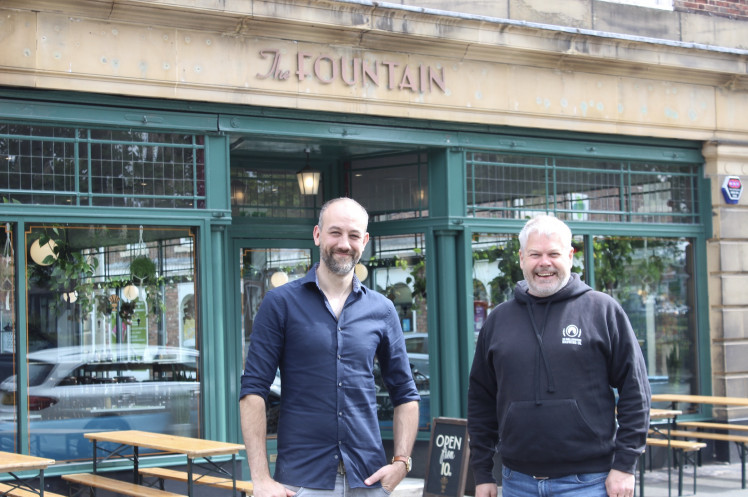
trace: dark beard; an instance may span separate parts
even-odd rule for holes
[[[322,260],[327,268],[333,273],[339,275],[345,275],[350,273],[353,269],[358,261],[355,257],[352,257],[350,262],[346,264],[342,264],[337,262],[332,252],[328,251],[322,253],[321,256]]]

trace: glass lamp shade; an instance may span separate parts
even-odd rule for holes
[[[303,169],[296,173],[301,195],[317,195],[320,181],[321,172],[312,170],[309,166],[303,167]]]
[[[132,301],[138,298],[139,294],[139,290],[138,289],[135,285],[129,284],[123,288],[123,296],[129,300],[130,301]]]
[[[273,273],[270,279],[271,285],[275,288],[279,287],[283,285],[288,282],[289,278],[285,272],[281,271],[276,271],[278,272]]]
[[[33,261],[38,265],[45,266],[50,265],[53,261],[45,262],[48,256],[52,256],[56,260],[57,256],[54,251],[56,244],[52,239],[42,246],[37,238],[32,244],[30,248],[30,255]]]
[[[359,281],[363,282],[364,281],[365,281],[368,276],[368,269],[364,264],[358,263],[357,263],[354,268],[354,272]]]

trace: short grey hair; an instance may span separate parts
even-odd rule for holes
[[[368,220],[369,218],[368,213],[364,207],[359,203],[353,199],[349,197],[340,197],[329,200],[324,203],[320,209],[318,221],[318,225],[321,230],[323,223],[323,216],[328,207],[333,204],[342,201],[350,201],[358,207],[362,212],[365,216],[366,220],[366,224],[368,227]]]
[[[548,236],[555,234],[559,235],[565,248],[571,248],[572,234],[570,228],[561,220],[552,215],[544,214],[531,218],[525,225],[519,233],[520,250],[524,250],[528,239],[531,234],[536,233]]]

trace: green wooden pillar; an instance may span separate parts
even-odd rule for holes
[[[439,388],[438,411],[441,416],[454,417],[462,417],[461,397],[461,378],[463,366],[460,355],[460,325],[457,292],[458,285],[457,258],[457,252],[456,247],[458,235],[457,230],[436,230],[434,234],[437,278],[438,284],[436,299],[436,310],[438,318],[438,330],[437,367],[431,367],[431,376],[437,375]]]
[[[458,148],[432,151],[429,157],[429,168],[430,198],[440,200],[430,204],[431,217],[440,221],[430,232],[427,241],[430,247],[427,259],[427,269],[430,275],[427,279],[430,315],[429,325],[431,346],[430,350],[431,408],[432,416],[464,417],[466,413],[465,392],[469,363],[466,338],[469,331],[465,326],[468,300],[465,296],[469,274],[464,262],[465,257],[464,244],[465,187],[464,152]]]

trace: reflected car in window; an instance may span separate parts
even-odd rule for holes
[[[28,354],[28,384],[29,438],[31,454],[61,460],[86,459],[92,457],[92,444],[82,434],[92,431],[139,429],[184,435],[196,435],[198,423],[199,383],[197,371],[199,352],[193,349],[166,347],[129,347],[124,345],[104,350],[95,350],[85,347],[68,347],[42,350]],[[17,379],[14,374],[0,383],[0,450],[13,451],[16,425]]]
[[[429,363],[428,340],[428,333],[405,333],[405,341],[406,349],[412,368],[424,375],[427,379],[429,376]]]

